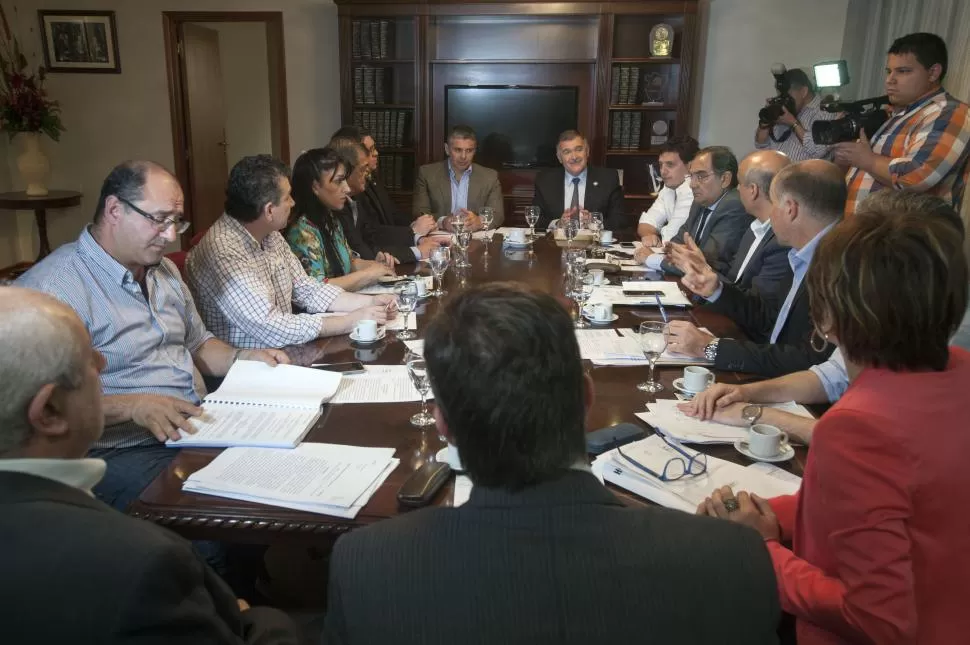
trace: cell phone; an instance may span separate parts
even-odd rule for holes
[[[360,373],[365,371],[363,363],[359,361],[349,361],[351,362],[333,363],[324,363],[312,364],[310,368],[341,373],[346,374]]]
[[[587,453],[595,455],[599,455],[618,446],[622,446],[645,436],[645,430],[641,427],[632,423],[622,423],[594,431],[586,434]]]
[[[607,252],[611,255],[619,256],[630,259],[634,257],[634,253],[629,252],[617,249],[612,249]]]
[[[659,296],[662,297],[666,294],[662,291],[656,290],[623,290],[623,294],[626,296],[634,296],[655,297]]]
[[[450,477],[452,470],[448,464],[437,462],[427,462],[412,474],[405,482],[399,490],[397,498],[401,505],[415,508],[428,505],[435,497],[440,489]]]
[[[636,248],[636,244],[632,242],[621,242],[617,245],[621,248],[635,249]]]

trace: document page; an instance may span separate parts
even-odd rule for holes
[[[345,375],[336,394],[329,401],[334,404],[357,403],[388,403],[421,401],[420,395],[414,386],[405,366],[373,366],[367,365],[363,374]],[[428,399],[430,400],[432,396],[429,390]]]
[[[193,435],[180,430],[181,438],[177,441],[167,440],[166,445],[170,447],[215,447],[238,446],[292,448],[298,444],[320,416],[320,409],[310,410],[256,406],[216,404],[204,403],[202,416],[189,418],[189,423],[197,430]]]
[[[317,409],[336,392],[342,376],[338,373],[285,364],[270,366],[258,361],[237,360],[232,366],[218,389],[206,397],[206,403],[231,403],[294,407]]]
[[[634,338],[625,338],[618,335],[613,329],[597,330],[582,329],[575,332],[581,354],[581,358],[593,360],[623,359],[630,360],[645,360],[643,353],[640,348],[638,341]]]
[[[668,436],[687,443],[711,444],[724,443],[732,444],[739,439],[745,439],[748,435],[748,428],[733,426],[710,420],[706,421],[687,416],[679,408],[681,401],[669,399],[659,399],[648,404],[648,412],[636,412],[636,416]],[[802,406],[790,402],[777,404],[766,404],[766,407],[771,407],[811,418],[811,413]]]

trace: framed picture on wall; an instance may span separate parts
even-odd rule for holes
[[[39,15],[45,63],[48,72],[121,73],[114,11],[39,10]]]

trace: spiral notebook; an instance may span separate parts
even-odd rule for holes
[[[219,388],[204,398],[202,415],[188,420],[197,431],[194,435],[182,432],[179,440],[165,442],[169,447],[233,447],[238,446],[288,448],[296,447],[319,418],[322,404],[329,400],[336,392],[341,380],[339,373],[289,365],[279,365],[272,367],[258,361],[236,361]]]

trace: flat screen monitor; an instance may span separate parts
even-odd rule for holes
[[[475,130],[478,143],[476,162],[495,169],[522,167],[553,167],[559,164],[555,155],[558,136],[562,131],[578,128],[578,87],[492,86],[447,86],[445,93],[445,113],[447,128],[460,124],[471,126]]]

